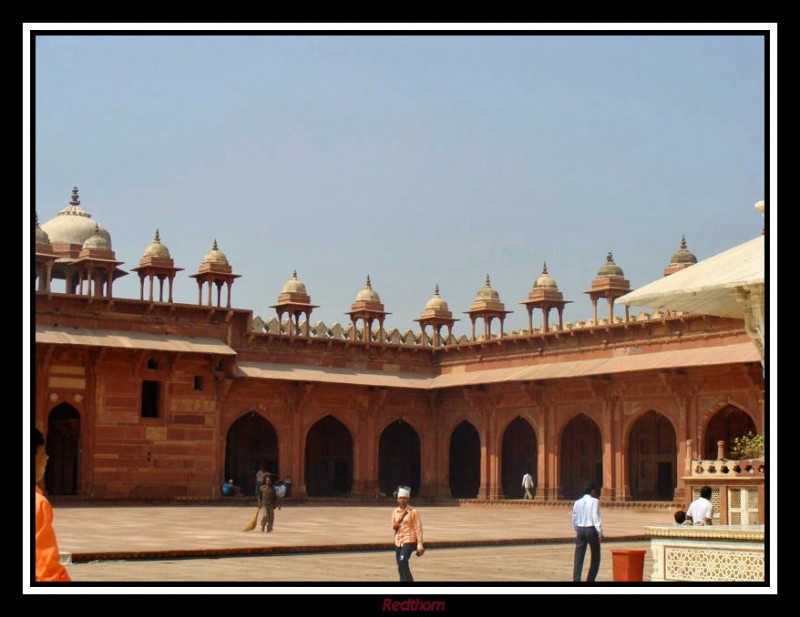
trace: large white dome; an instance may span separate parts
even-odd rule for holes
[[[45,232],[53,244],[62,243],[77,244],[81,246],[97,232],[107,243],[109,250],[111,246],[111,237],[108,231],[91,218],[91,214],[80,207],[77,187],[73,187],[72,198],[68,206],[59,212],[57,216],[41,225],[41,229]]]

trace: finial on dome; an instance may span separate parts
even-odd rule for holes
[[[219,250],[218,247],[217,241],[218,240],[214,239],[213,246],[212,245],[212,250]]]
[[[610,250],[607,255],[607,263],[613,263],[613,258],[612,253]]]
[[[547,269],[546,262],[543,262],[543,266],[542,273],[543,274],[547,275],[548,273]]]
[[[685,250],[687,249],[687,243],[686,245],[685,235],[682,235],[680,246],[680,249]]]
[[[371,282],[369,274],[368,273],[366,280],[366,288],[371,289]]]
[[[155,232],[154,240],[153,242],[155,243],[159,243],[160,245],[160,237],[158,227]]]
[[[78,188],[77,186],[73,186],[72,193],[72,198],[70,202],[70,205],[77,206],[81,205],[80,204]]]
[[[491,286],[490,281],[490,277],[488,273],[487,273],[485,281],[485,285],[486,287],[490,287]]]
[[[293,271],[292,278],[295,280],[297,280],[297,273],[295,268]]]
[[[438,297],[439,295],[439,287],[438,282],[435,286],[435,290],[434,295]]]

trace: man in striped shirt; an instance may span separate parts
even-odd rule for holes
[[[591,482],[587,482],[584,486],[582,498],[575,502],[572,515],[573,527],[576,533],[576,546],[574,560],[573,582],[580,582],[587,545],[591,548],[591,562],[587,577],[587,582],[594,582],[598,572],[600,563],[600,544],[602,540],[602,527],[599,502],[595,495],[595,485]]]
[[[413,582],[409,564],[409,560],[415,549],[418,556],[422,556],[425,550],[423,544],[422,525],[420,517],[416,510],[409,505],[410,488],[402,485],[398,490],[398,507],[392,514],[392,527],[395,533],[394,540],[397,564],[401,582]]]

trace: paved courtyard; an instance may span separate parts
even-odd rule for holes
[[[55,526],[61,552],[70,553],[73,561],[67,568],[74,582],[88,584],[201,583],[227,585],[351,585],[355,586],[398,585],[390,524],[392,505],[286,505],[277,513],[274,533],[242,530],[256,510],[245,504],[107,506],[55,505]],[[513,585],[570,584],[574,546],[570,506],[536,506],[420,506],[427,550],[423,558],[413,557],[411,563],[416,582],[428,585]],[[607,508],[603,509],[604,541],[598,582],[613,582],[611,550],[646,550],[650,547],[643,537],[643,525],[671,525],[670,509]],[[652,566],[649,550],[645,557],[644,580],[648,581]]]

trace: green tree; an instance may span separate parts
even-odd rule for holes
[[[735,460],[750,459],[763,457],[765,447],[763,435],[753,435],[751,431],[746,436],[735,438],[733,446],[730,450],[730,457]]]

